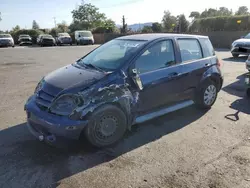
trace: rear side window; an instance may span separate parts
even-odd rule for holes
[[[178,39],[178,42],[181,54],[182,62],[186,62],[188,61],[195,60],[203,58],[202,55],[202,53],[200,45],[197,39]]]
[[[210,57],[215,55],[215,52],[211,42],[208,38],[204,38],[200,39],[201,44],[204,50],[203,49],[204,55],[204,57]]]

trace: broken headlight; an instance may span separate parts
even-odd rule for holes
[[[66,116],[70,115],[73,111],[73,110],[79,106],[83,105],[83,101],[81,97],[77,95],[65,94],[56,99],[52,104],[50,108],[50,111],[53,113],[60,115]]]

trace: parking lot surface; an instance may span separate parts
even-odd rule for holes
[[[225,82],[216,102],[212,109],[206,112],[198,110],[192,106],[139,125],[135,125],[126,135],[122,141],[112,148],[100,149],[93,149],[81,141],[67,149],[56,149],[38,141],[27,131],[25,114],[23,107],[26,100],[34,91],[35,86],[42,77],[53,70],[73,62],[96,47],[95,46],[86,46],[35,48],[0,48],[0,55],[0,166],[0,187],[16,187],[21,188],[36,187],[58,187],[65,188],[82,187],[90,188],[111,187],[144,188],[160,187],[169,188],[250,188],[250,102],[245,96],[244,80],[246,56],[236,59],[230,58],[231,54],[226,50],[220,50],[216,52],[222,64]]]

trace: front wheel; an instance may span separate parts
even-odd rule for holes
[[[213,81],[209,80],[207,80],[198,91],[196,95],[195,102],[196,106],[200,108],[206,109],[210,109],[213,105],[215,102],[217,98],[218,89],[217,89],[216,85]]]
[[[115,106],[111,105],[104,105],[98,109],[90,116],[88,125],[84,131],[84,134],[89,142],[94,146],[97,147],[104,147],[109,146],[115,143],[122,138],[127,128],[126,117],[122,110]]]

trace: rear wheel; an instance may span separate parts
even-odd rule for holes
[[[196,106],[200,108],[207,109],[211,108],[212,106],[215,102],[217,98],[217,96],[218,90],[216,85],[213,81],[209,80],[208,80],[204,82],[204,83],[197,93],[197,95],[195,101]]]
[[[87,139],[93,146],[100,147],[104,147],[109,146],[115,143],[122,138],[127,128],[126,117],[122,110],[115,106],[111,105],[106,105],[104,106],[103,106],[98,109],[90,116],[88,125],[84,131],[84,133]]]

